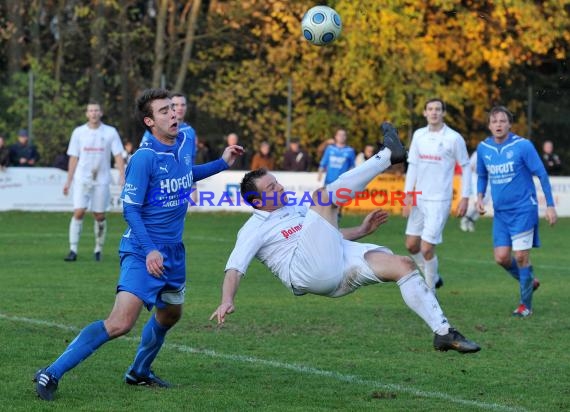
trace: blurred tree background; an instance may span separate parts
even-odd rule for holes
[[[532,139],[540,150],[543,141],[550,138],[567,166],[570,162],[570,82],[568,70],[570,0],[521,1],[429,0],[342,0],[326,2],[340,13],[344,26],[341,38],[330,46],[316,47],[301,39],[300,22],[303,14],[315,2],[295,0],[120,0],[0,0],[0,132],[12,143],[18,129],[28,126],[28,113],[32,113],[32,136],[42,155],[42,164],[48,165],[66,145],[73,128],[83,122],[85,103],[92,98],[102,103],[105,114],[104,121],[117,127],[123,139],[138,143],[142,131],[133,118],[134,98],[144,88],[161,86],[187,94],[189,101],[188,119],[200,136],[215,147],[222,144],[224,135],[235,130],[251,152],[261,140],[269,140],[278,156],[284,151],[287,135],[297,136],[314,155],[319,143],[332,135],[335,127],[345,127],[349,133],[349,143],[358,150],[366,143],[379,140],[378,123],[388,119],[397,125],[403,138],[409,139],[413,130],[425,124],[422,112],[425,100],[438,95],[448,103],[447,122],[465,136],[471,149],[486,135],[486,111],[496,104],[506,104],[516,116],[515,132]],[[287,103],[290,89],[292,102],[291,127],[287,128]],[[33,83],[33,107],[28,93]]]

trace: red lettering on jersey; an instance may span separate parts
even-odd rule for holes
[[[293,226],[288,229],[282,230],[281,229],[281,234],[287,239],[293,234],[300,231],[302,228],[302,224],[298,224],[300,225]]]

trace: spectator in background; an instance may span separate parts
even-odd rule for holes
[[[9,166],[10,161],[9,156],[9,150],[5,145],[4,138],[1,134],[0,137],[0,170],[2,171],[8,166]]]
[[[68,171],[69,161],[69,157],[67,154],[67,143],[60,148],[60,152],[56,155],[52,165],[52,167],[54,167],[64,171]]]
[[[31,167],[36,165],[40,158],[39,154],[35,146],[29,143],[29,136],[26,129],[20,129],[18,133],[18,141],[10,146],[9,152],[10,162],[12,166]]]
[[[242,156],[238,157],[234,163],[230,166],[229,170],[247,170],[249,163],[245,152]],[[224,149],[222,149],[228,146],[240,145],[239,140],[239,136],[235,133],[229,133],[225,138],[225,144],[220,151],[220,156]]]
[[[128,164],[131,158],[134,153],[134,147],[132,142],[127,140],[124,144],[123,158],[125,166],[125,168]]]
[[[543,144],[542,160],[547,171],[548,175],[555,176],[560,175],[562,170],[562,164],[560,159],[558,155],[554,153],[554,146],[552,141],[546,140]]]
[[[260,168],[264,168],[268,170],[275,170],[275,161],[271,153],[270,154],[271,149],[270,145],[267,141],[263,141],[260,145],[258,152],[254,154],[251,164],[250,169],[255,170]]]
[[[356,157],[355,161],[355,165],[358,166],[363,163],[367,160],[374,155],[374,146],[371,144],[366,144],[364,147],[363,151],[359,153]]]
[[[355,166],[355,153],[354,149],[346,144],[347,138],[347,132],[343,129],[338,129],[335,134],[334,139],[334,144],[327,146],[319,165],[318,176],[318,181],[322,181],[322,176],[326,171],[324,182],[325,185],[333,182],[342,174],[351,169]]]
[[[289,144],[289,148],[284,154],[283,166],[283,170],[290,171],[307,171],[310,169],[312,160],[309,154],[304,150],[300,147],[299,138],[292,138]]]
[[[197,148],[195,160],[195,164],[203,164],[212,161],[214,157],[209,143],[203,139],[197,138]]]

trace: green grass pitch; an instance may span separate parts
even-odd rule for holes
[[[84,325],[107,316],[113,303],[118,269],[117,245],[125,225],[120,214],[110,214],[108,236],[102,263],[93,262],[93,218],[86,216],[77,263],[63,262],[68,250],[67,236],[70,213],[0,212],[0,395],[2,411],[118,411],[330,411],[555,411],[570,410],[570,359],[568,352],[570,337],[570,254],[567,247],[570,219],[561,219],[553,230],[541,221],[542,248],[533,250],[532,261],[542,285],[534,297],[535,314],[529,319],[512,319],[510,313],[518,304],[518,285],[492,261],[491,219],[480,219],[475,233],[461,233],[456,218],[450,218],[438,254],[445,285],[437,294],[449,319],[460,331],[483,346],[478,354],[439,353],[432,349],[432,332],[403,302],[396,284],[369,286],[338,300],[312,296],[294,297],[258,262],[252,265],[236,298],[236,311],[220,329],[207,319],[219,303],[223,269],[238,229],[249,215],[189,213],[185,232],[189,280],[183,319],[170,333],[154,365],[155,373],[177,385],[167,390],[128,387],[121,380],[134,355],[142,326],[149,314],[144,311],[135,329],[126,337],[107,343],[98,352],[63,377],[54,403],[43,402],[36,398],[31,379],[36,369],[54,360]],[[404,255],[404,219],[395,217],[364,241],[385,245]],[[357,224],[359,217],[345,216],[340,223],[346,226]]]

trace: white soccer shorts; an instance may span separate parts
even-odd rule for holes
[[[420,236],[421,239],[434,245],[442,243],[442,235],[445,225],[450,213],[451,204],[451,200],[441,201],[430,201],[418,199],[417,205],[413,207],[407,221],[406,235],[413,236]]]
[[[91,182],[75,182],[73,188],[73,209],[86,209],[90,208],[91,211],[95,213],[102,213],[106,212],[110,204],[110,189],[108,184],[104,185],[94,184]]]
[[[339,297],[351,293],[359,287],[375,283],[382,283],[374,273],[364,258],[367,251],[376,250],[388,253],[393,253],[388,249],[377,245],[361,243],[345,240],[339,230],[314,211],[310,209],[303,223],[303,229],[290,266],[291,281],[294,291],[334,297]]]

